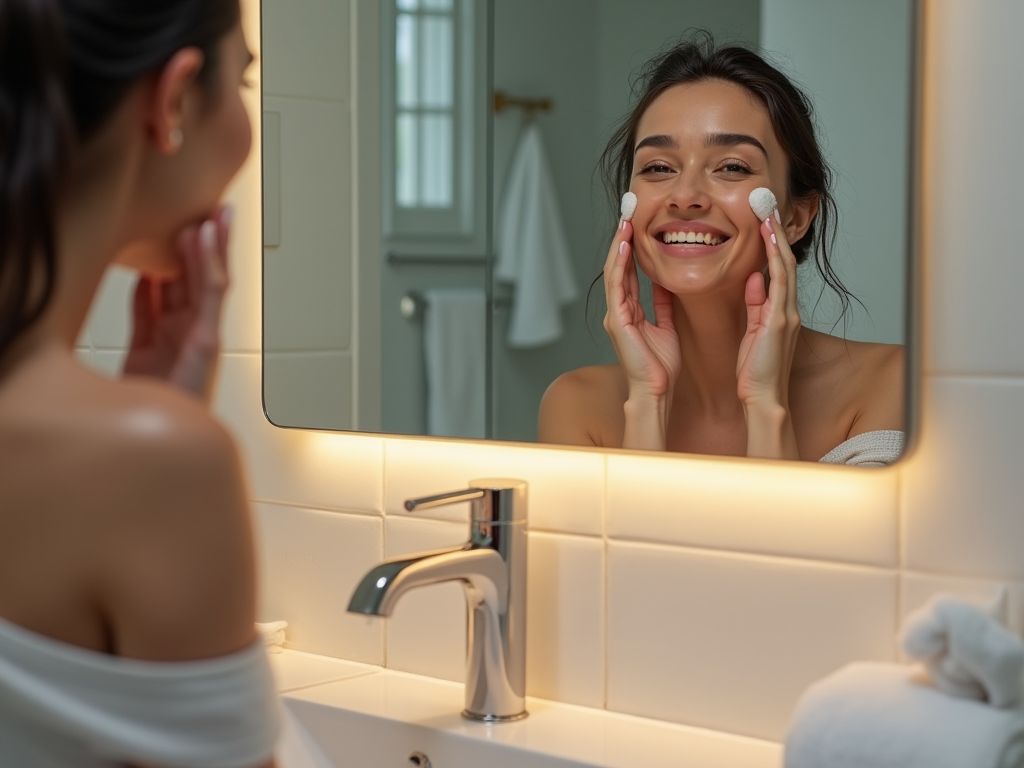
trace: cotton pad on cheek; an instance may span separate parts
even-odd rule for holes
[[[770,189],[764,187],[760,187],[753,190],[749,196],[748,201],[751,208],[759,220],[763,221],[771,215],[777,208],[777,199]]]
[[[620,209],[622,219],[629,222],[632,218],[637,206],[637,196],[628,190],[622,197]]]

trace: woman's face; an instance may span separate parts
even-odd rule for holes
[[[153,275],[169,276],[180,271],[180,260],[176,246],[178,234],[186,225],[198,225],[215,213],[227,186],[239,170],[249,154],[252,143],[252,130],[241,92],[252,58],[240,24],[220,42],[218,65],[214,78],[208,83],[191,85],[193,109],[189,110],[181,127],[182,144],[179,150],[154,162],[145,185],[149,225],[147,233],[117,254],[116,263]]]
[[[742,291],[747,278],[766,264],[765,248],[759,232],[760,223],[748,204],[748,195],[756,187],[768,187],[775,193],[785,225],[790,206],[786,197],[788,161],[775,137],[765,108],[741,86],[722,80],[711,80],[674,86],[660,95],[643,114],[638,126],[630,188],[639,199],[632,222],[634,230],[633,244],[638,264],[648,277],[677,295],[707,294],[727,289]],[[697,242],[676,242],[691,239]]]

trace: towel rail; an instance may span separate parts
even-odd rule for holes
[[[407,320],[413,320],[421,317],[429,304],[424,294],[417,291],[410,291],[400,299],[399,310],[402,317]],[[507,297],[496,297],[492,299],[492,304],[494,308],[503,310],[511,307],[511,299]]]
[[[494,92],[493,101],[493,106],[495,113],[502,113],[505,109],[513,107],[524,109],[527,118],[530,118],[536,111],[547,112],[553,111],[553,101],[550,97],[538,98],[528,98],[512,97],[500,90]]]
[[[392,266],[457,266],[478,267],[487,265],[489,257],[485,255],[455,256],[442,256],[390,253],[386,254],[386,262]]]

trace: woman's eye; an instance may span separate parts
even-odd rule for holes
[[[672,172],[671,167],[664,163],[655,161],[646,165],[641,169],[640,174],[650,174],[648,175],[670,173]]]
[[[750,168],[743,163],[730,161],[722,164],[720,170],[729,174],[746,175],[751,173]]]

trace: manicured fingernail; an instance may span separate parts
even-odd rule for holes
[[[628,247],[628,243],[625,241],[621,242],[619,248],[619,253],[621,254],[625,254]]]
[[[626,227],[627,221],[626,219],[622,219],[620,222],[619,230],[621,231],[625,231]]]
[[[776,234],[775,236],[774,232],[771,236],[771,240],[773,244],[777,244]]]
[[[781,217],[779,212],[777,208],[773,214],[775,218],[776,221],[781,224]]]
[[[202,245],[208,250],[215,250],[217,246],[217,226],[215,222],[211,220],[207,220],[201,226],[199,234]]]

